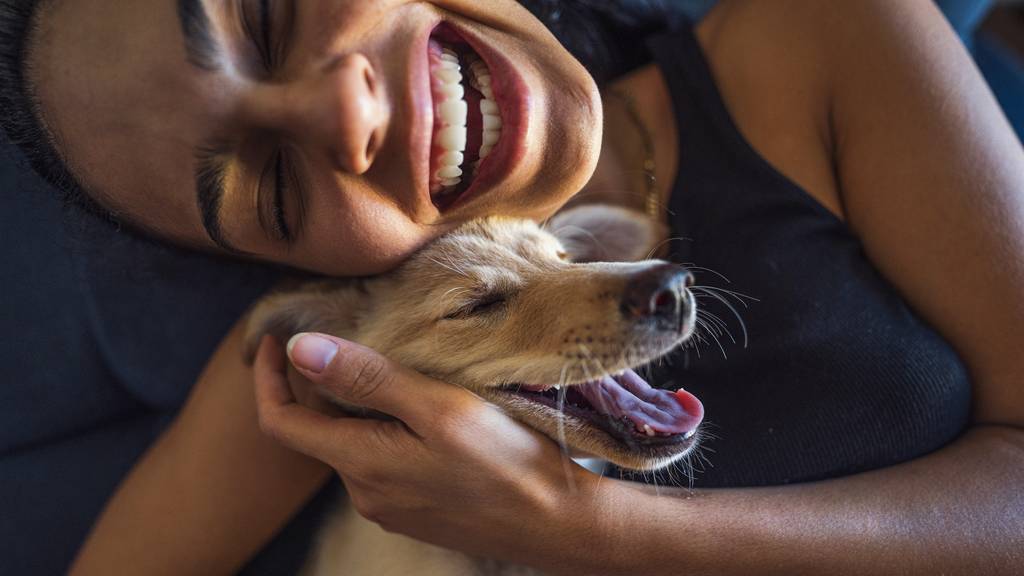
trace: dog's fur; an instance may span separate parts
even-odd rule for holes
[[[630,469],[649,470],[663,467],[683,456],[692,444],[626,444],[585,421],[515,395],[509,390],[519,385],[572,385],[650,362],[681,344],[693,330],[693,309],[677,331],[656,330],[629,320],[619,310],[626,284],[636,273],[664,263],[658,261],[628,262],[645,257],[657,236],[645,216],[622,209],[592,206],[573,209],[554,218],[545,229],[529,221],[491,218],[470,223],[428,245],[395,271],[370,279],[325,281],[265,297],[251,313],[247,342],[251,352],[265,332],[284,340],[298,332],[321,331],[361,343],[406,366],[443,381],[468,388],[505,410],[509,415],[566,444],[568,449],[594,455]],[[350,509],[328,521],[309,572],[315,576],[405,574],[510,574],[519,569],[484,565],[465,556],[383,532]]]

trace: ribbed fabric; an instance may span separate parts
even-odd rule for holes
[[[695,458],[697,487],[758,486],[817,480],[879,468],[927,454],[955,439],[967,426],[970,406],[970,384],[964,365],[946,341],[917,315],[870,263],[860,243],[847,226],[755,152],[738,130],[724,105],[690,25],[647,42],[670,87],[680,135],[680,166],[670,205],[673,236],[685,238],[672,245],[672,258],[717,272],[696,271],[698,284],[727,288],[758,299],[746,308],[733,300],[747,328],[750,342],[742,346],[742,330],[727,307],[712,299],[700,296],[699,306],[725,320],[737,343],[720,336],[724,353],[714,343],[680,353],[654,372],[656,382],[685,387],[703,400],[706,410],[704,464]],[[656,480],[686,482],[682,466]]]

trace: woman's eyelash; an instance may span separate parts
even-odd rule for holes
[[[284,200],[288,190],[288,179],[286,176],[285,156],[283,152],[277,152],[274,170],[275,174],[274,199],[273,203],[275,226],[276,230],[282,239],[290,242],[293,238],[292,232],[288,225],[284,207],[285,203]]]
[[[273,70],[275,63],[275,51],[272,47],[272,30],[270,0],[258,0],[258,14],[254,14],[250,7],[253,1],[242,0],[241,9],[242,24],[247,38],[249,38],[258,54],[261,65],[267,73]]]
[[[275,74],[285,61],[296,23],[297,0],[242,0],[240,9],[242,24],[245,34],[257,53],[262,72],[269,76]],[[258,6],[252,7],[253,2],[257,2]]]
[[[261,227],[269,235],[278,240],[290,242],[294,239],[294,235],[288,223],[287,214],[285,210],[285,200],[290,192],[291,174],[287,169],[288,165],[283,150],[278,150],[261,171],[257,184],[257,214]]]

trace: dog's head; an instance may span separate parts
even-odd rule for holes
[[[395,271],[366,280],[322,282],[267,297],[253,310],[249,327],[250,348],[268,331],[283,341],[301,331],[325,332],[366,345],[404,365],[441,380],[470,389],[517,418],[572,448],[632,469],[653,470],[682,457],[692,446],[704,410],[697,399],[683,391],[673,392],[652,388],[633,369],[659,358],[683,343],[694,331],[696,303],[688,288],[692,277],[683,269],[661,261],[613,262],[643,257],[654,238],[644,216],[607,206],[575,209],[555,218],[545,230],[530,221],[492,218],[470,223],[428,245]]]

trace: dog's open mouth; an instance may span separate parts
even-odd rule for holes
[[[562,387],[548,386],[520,386],[516,389],[509,389],[508,393],[563,413],[567,417],[582,420],[600,429],[628,446],[682,442],[693,438],[703,418],[704,408],[697,398],[684,390],[673,392],[653,387],[633,370],[626,370],[618,374],[606,376],[580,384]]]

